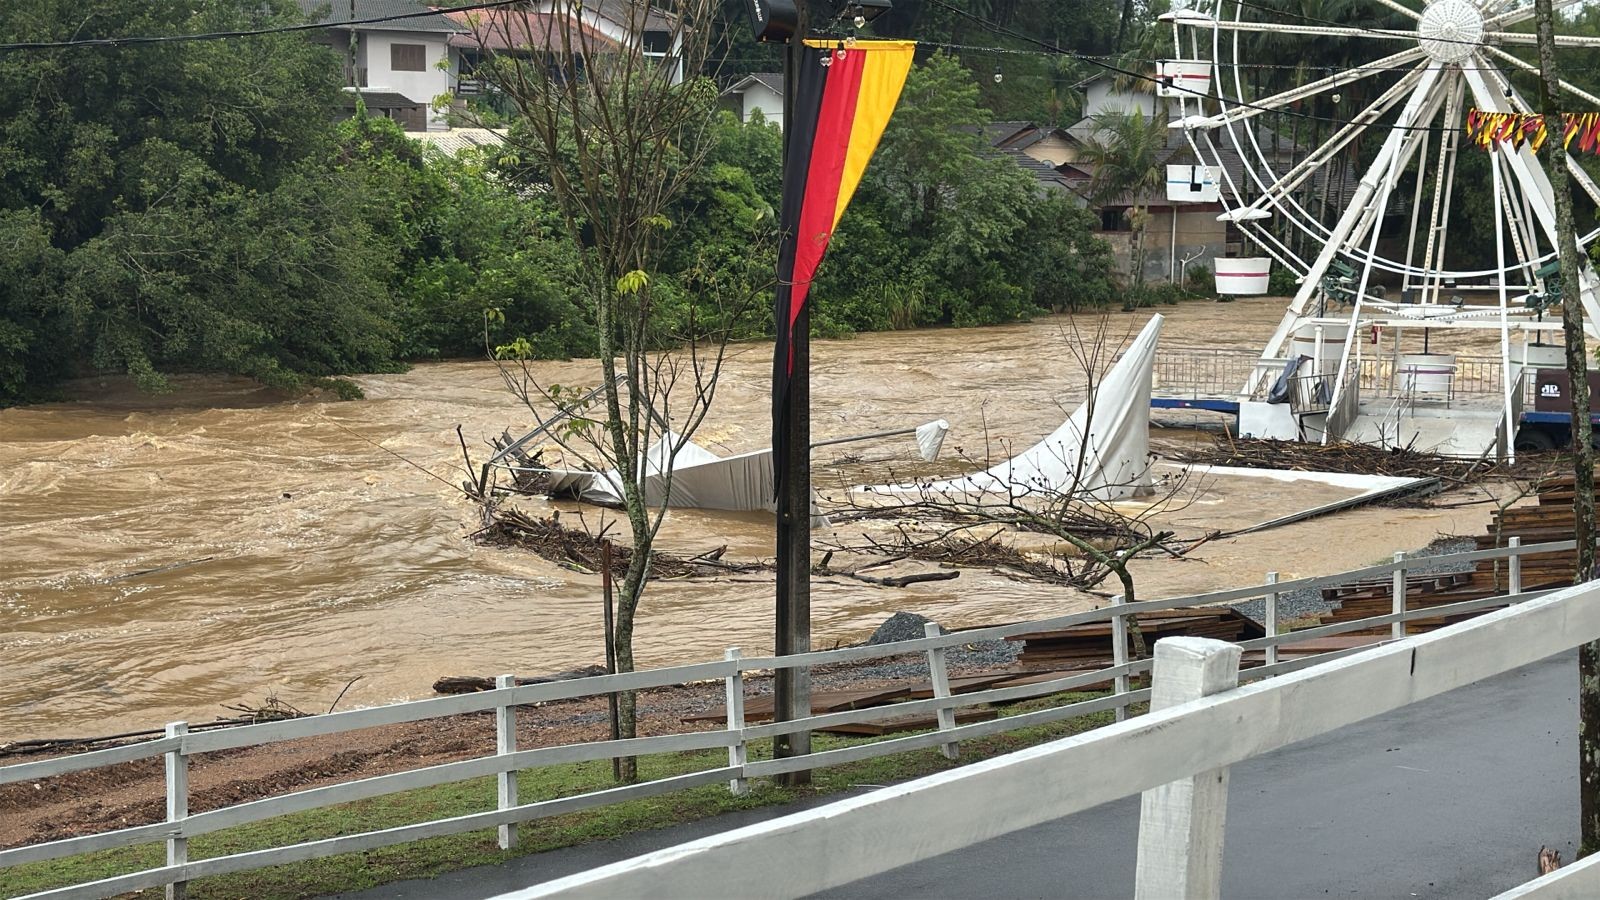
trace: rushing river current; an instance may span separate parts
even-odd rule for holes
[[[362,675],[341,703],[344,707],[425,695],[434,678],[452,674],[539,673],[601,660],[599,584],[521,551],[477,547],[467,539],[478,513],[450,484],[463,480],[457,424],[480,459],[488,436],[530,424],[489,362],[421,364],[403,375],[360,377],[367,399],[348,403],[287,399],[243,381],[181,378],[173,395],[143,396],[119,382],[81,385],[82,400],[0,411],[0,741],[39,736],[79,736],[224,714],[225,703],[258,704],[271,694],[305,710],[323,709],[348,681]],[[985,438],[1027,446],[1059,424],[1083,390],[1063,318],[998,328],[877,334],[815,344],[814,435],[823,438],[947,418],[953,426],[946,448],[981,454]],[[969,570],[959,580],[896,590],[828,583],[814,589],[814,637],[819,646],[860,638],[896,609],[913,609],[957,626],[1061,613],[1093,600],[1074,592]],[[1330,550],[1324,533],[1291,527],[1246,541],[1215,542],[1199,560],[1150,563],[1148,583],[1187,591],[1231,585],[1277,567],[1288,577],[1370,563],[1397,540],[1419,544],[1451,524],[1395,511],[1357,511],[1357,533]],[[637,646],[644,666],[709,658],[736,644],[750,655],[771,650],[771,587],[754,578],[652,585],[643,605]],[[720,453],[767,446],[769,344],[735,347],[717,402],[696,440]],[[1171,307],[1163,344],[1257,347],[1279,318],[1281,300]],[[770,515],[674,511],[663,534],[669,547],[708,549],[727,543],[729,559],[771,557]],[[592,362],[541,364],[540,376],[570,384],[594,383]],[[913,459],[908,441],[871,444],[859,452],[906,464]],[[1115,316],[1117,333],[1142,326],[1145,315]],[[1380,522],[1395,531],[1382,541],[1368,533]],[[1205,498],[1190,509],[1199,533]],[[834,456],[819,450],[820,480]]]

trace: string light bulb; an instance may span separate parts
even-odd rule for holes
[[[845,42],[841,41],[838,45],[837,49],[834,55],[837,59],[841,60],[845,59],[847,54]]]
[[[856,36],[852,34],[848,36],[844,39],[844,45],[850,48],[854,48],[857,40]]]
[[[1332,102],[1336,104],[1340,102],[1343,96],[1339,93],[1333,93],[1330,98]]]
[[[853,19],[853,23],[856,28],[862,28],[867,24],[867,20],[859,6]]]
[[[825,68],[830,67],[833,61],[833,52],[824,52],[821,57],[820,61],[820,65]]]
[[[997,64],[993,76],[993,82],[1000,85],[1003,81],[1003,73],[999,64]]]

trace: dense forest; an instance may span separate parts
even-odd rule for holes
[[[417,359],[478,356],[512,339],[539,356],[583,355],[594,346],[593,324],[572,284],[580,252],[539,190],[540,173],[519,163],[515,135],[504,152],[451,157],[422,149],[385,118],[334,119],[342,63],[324,47],[291,32],[227,40],[0,52],[0,405],[45,398],[64,378],[123,371],[152,391],[181,370],[237,373],[287,388],[348,373],[392,370]],[[1046,195],[1013,163],[986,155],[980,127],[995,119],[1069,125],[1081,114],[1080,82],[1108,66],[1144,72],[1164,53],[1155,21],[1166,0],[898,0],[871,30],[925,42],[901,103],[812,292],[818,332],[993,323],[1123,298],[1094,216],[1059,196]],[[674,234],[667,272],[652,273],[661,297],[694,290],[706,265],[771,266],[749,240],[751,227],[775,227],[781,141],[777,128],[717,110],[711,89],[704,114],[714,117],[709,157],[671,214]],[[0,6],[0,40],[39,41],[259,29],[303,20],[291,0],[11,0]],[[1261,42],[1255,89],[1265,92],[1313,79],[1352,60],[1339,39],[1297,46]],[[778,69],[777,49],[749,41],[743,0],[721,0],[726,21],[715,22],[717,71],[699,75],[723,84],[742,73]],[[1318,19],[1385,24],[1383,7],[1340,0],[1269,0]],[[1583,51],[1570,74],[1582,83],[1600,78],[1599,51]],[[1315,144],[1300,118],[1265,123],[1304,144]],[[1600,33],[1600,12],[1585,5],[1568,30]],[[742,326],[750,337],[771,332],[765,311]],[[1042,51],[1041,43],[1090,57],[1093,61]]]

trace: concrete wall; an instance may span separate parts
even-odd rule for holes
[[[1025,154],[1034,159],[1056,165],[1074,161],[1077,156],[1077,148],[1059,135],[1053,134],[1044,138],[1023,150]]]
[[[358,51],[367,70],[367,90],[376,92],[391,91],[402,95],[428,108],[428,131],[444,130],[448,127],[444,114],[430,109],[434,98],[451,90],[457,65],[453,52],[448,46],[445,35],[421,32],[374,31],[361,33]],[[423,71],[393,71],[391,67],[391,47],[395,44],[418,44],[425,47],[425,67]],[[449,59],[450,70],[438,69],[439,61]]]
[[[1127,93],[1114,90],[1111,79],[1107,77],[1096,80],[1087,87],[1083,115],[1088,117],[1108,112],[1120,111],[1126,112],[1136,108],[1142,111],[1147,119],[1156,115],[1159,103],[1162,110],[1160,116],[1161,122],[1168,119],[1165,109],[1165,100],[1157,97],[1152,93],[1139,92]]]
[[[1189,266],[1203,265],[1210,270],[1213,257],[1223,255],[1226,232],[1226,224],[1215,221],[1219,210],[1214,203],[1177,206],[1176,223],[1171,207],[1154,207],[1150,209],[1150,221],[1144,234],[1145,257],[1144,273],[1147,280],[1165,280],[1174,274],[1174,264],[1181,269],[1186,257],[1198,254],[1198,258],[1189,261]],[[1111,246],[1119,271],[1126,275],[1131,274],[1132,250],[1132,234],[1128,231],[1111,231],[1099,233]],[[1173,224],[1177,227],[1174,255]]]
[[[753,112],[759,110],[767,122],[776,124],[781,130],[783,126],[783,97],[760,82],[751,82],[739,95],[741,105],[739,110],[741,121],[748,122]]]

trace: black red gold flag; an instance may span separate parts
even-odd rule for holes
[[[836,227],[860,181],[896,105],[912,63],[915,41],[858,41],[843,49],[836,43],[807,41],[798,70],[790,75],[794,101],[785,124],[787,144],[780,216],[782,235],[779,249],[775,314],[776,340],[773,371],[774,466],[783,461],[785,436],[780,426],[788,401],[795,325],[807,303],[811,283]],[[776,482],[781,484],[783,472],[775,470]]]

